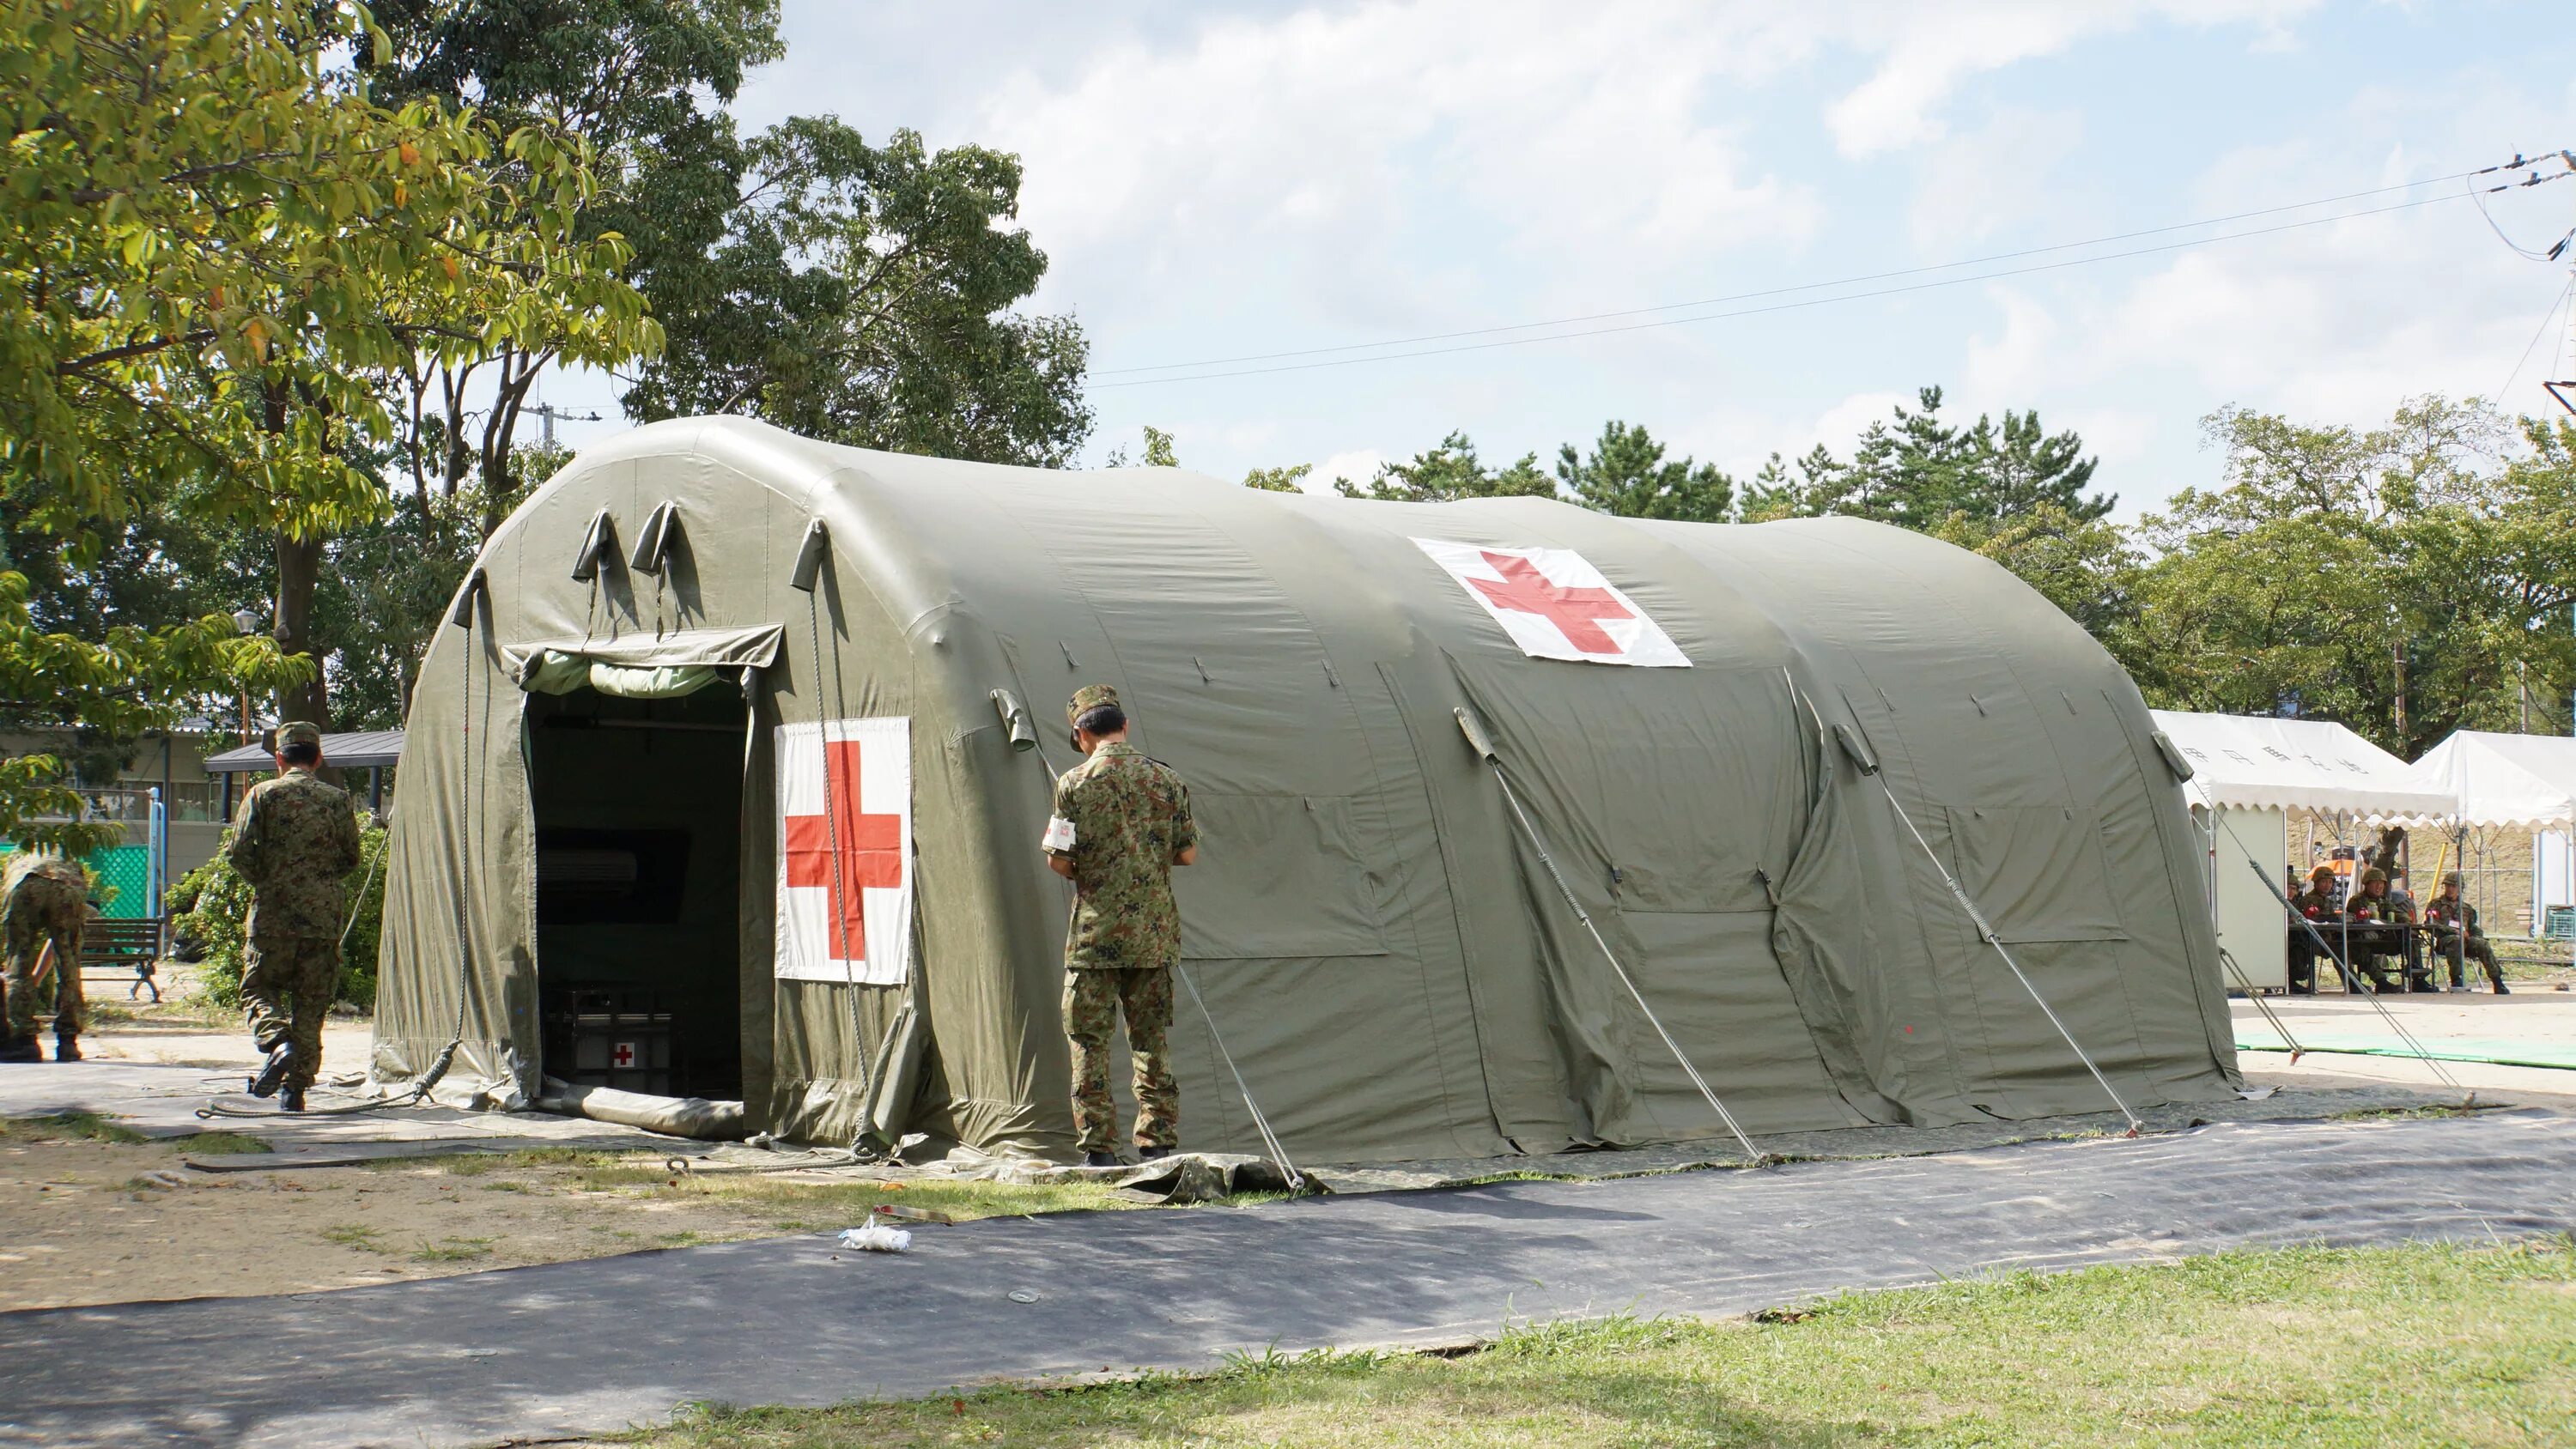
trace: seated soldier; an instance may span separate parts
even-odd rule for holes
[[[2429,991],[2433,989],[2414,930],[2417,912],[2411,894],[2392,890],[2386,872],[2374,866],[2364,873],[2360,887],[2346,909],[2352,923],[2394,928],[2394,935],[2380,936],[2367,947],[2356,947],[2357,965],[2379,991],[2405,990]],[[2388,975],[2390,961],[2401,963],[2404,984],[2392,984]]]
[[[2322,954],[2315,935],[2327,931],[2340,912],[2333,891],[2335,875],[2330,866],[2318,865],[2309,873],[2307,888],[2289,897],[2291,907],[2300,919],[2290,922],[2288,945],[2288,989],[2291,994],[2316,995],[2315,965]]]
[[[2438,893],[2425,909],[2425,920],[2432,927],[2436,952],[2449,963],[2449,986],[2452,991],[2467,991],[2464,977],[2466,960],[2476,958],[2490,981],[2495,995],[2509,994],[2494,949],[2481,930],[2477,908],[2462,897],[2462,876],[2455,871],[2442,876]]]

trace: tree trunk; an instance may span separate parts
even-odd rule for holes
[[[280,531],[276,537],[277,580],[273,606],[273,636],[283,654],[315,655],[312,638],[312,613],[324,545],[319,537],[297,540]],[[280,686],[276,699],[280,720],[306,720],[328,730],[330,721],[326,679],[316,656],[314,677],[304,684]]]

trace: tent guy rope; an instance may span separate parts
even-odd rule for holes
[[[1206,1024],[1215,1047],[1234,1082],[1270,1158],[1278,1164],[1293,1194],[1303,1194],[1311,1189],[1311,1181],[1295,1166],[1249,1087],[1210,1010],[1185,965],[1176,961],[1173,969]],[[1058,777],[1031,730],[1029,753],[1048,783],[1050,803]],[[1004,694],[996,691],[996,702],[1008,727],[1017,724]],[[1016,750],[1016,730],[1010,737]]]
[[[1498,752],[1479,719],[1462,706],[1454,714],[1470,746],[1493,771],[1512,812],[1552,880],[1644,1016],[1692,1082],[1745,1152],[1751,1166],[1767,1165],[1772,1158],[1757,1148],[1653,1009],[1570,886],[1518,798],[1500,764]]]
[[[2144,1125],[2015,959],[1989,921],[1913,821],[1874,759],[1867,758],[1845,734],[1843,748],[1860,772],[1878,784],[1895,813],[1945,883],[1954,901],[1971,921],[1981,939],[2001,959],[2128,1123],[2127,1137],[2139,1136]],[[1821,749],[1838,736],[1826,730],[1819,711],[1783,668],[1784,683],[1818,727]]]

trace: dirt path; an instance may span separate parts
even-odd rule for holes
[[[897,1202],[963,1217],[1120,1204],[1105,1190],[970,1184],[905,1186],[868,1180],[669,1175],[657,1154],[603,1154],[552,1150],[394,1162],[382,1166],[210,1174],[181,1167],[182,1151],[237,1151],[257,1145],[234,1138],[136,1142],[90,1118],[0,1123],[0,1310],[226,1295],[267,1295],[444,1276],[498,1267],[596,1257],[634,1250],[833,1230],[859,1223],[872,1204]]]

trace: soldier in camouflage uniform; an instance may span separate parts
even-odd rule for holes
[[[2452,991],[2466,991],[2464,973],[2467,960],[2478,960],[2496,995],[2509,994],[2494,948],[2481,929],[2477,907],[2462,897],[2462,875],[2456,871],[2441,876],[2439,892],[2425,908],[2424,919],[2433,928],[2437,954],[2449,963],[2449,984]]]
[[[345,904],[344,879],[361,859],[360,834],[349,795],[314,774],[322,763],[320,730],[310,723],[288,722],[275,732],[280,774],[251,788],[238,811],[227,851],[229,860],[253,888],[242,989],[255,1042],[270,1058],[249,1089],[257,1095],[280,1090],[282,1109],[299,1112],[320,1064],[322,1023],[336,992]]]
[[[1093,684],[1076,692],[1067,708],[1076,747],[1088,758],[1059,779],[1044,845],[1051,869],[1075,883],[1076,893],[1067,942],[1066,1025],[1073,1047],[1074,1115],[1081,1148],[1092,1166],[1114,1165],[1115,1112],[1109,1089],[1111,1035],[1117,1016],[1125,1016],[1138,1112],[1134,1135],[1143,1159],[1165,1157],[1177,1144],[1178,1090],[1170,1068],[1166,1038],[1173,1014],[1171,971],[1179,962],[1180,922],[1171,887],[1171,868],[1196,862],[1198,839],[1185,784],[1172,769],[1139,753],[1126,742],[1127,721],[1114,688]]]
[[[5,988],[0,988],[0,1014],[6,1018],[6,1040],[0,1043],[0,1061],[27,1062],[42,1061],[36,1033],[38,967],[48,944],[53,952],[50,974],[55,984],[55,1061],[79,1061],[77,1042],[84,1006],[79,969],[81,942],[88,912],[86,875],[81,865],[59,856],[22,851],[12,857],[0,879],[0,913],[5,913],[7,960]]]

